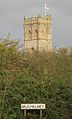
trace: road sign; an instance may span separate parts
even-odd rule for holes
[[[21,109],[26,110],[31,110],[29,109],[35,110],[33,109],[37,110],[36,109],[40,110],[38,109],[42,110],[40,109],[45,109],[45,104],[21,104]]]

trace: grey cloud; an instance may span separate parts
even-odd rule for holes
[[[22,40],[23,38],[23,20],[24,16],[30,17],[33,16],[37,16],[39,14],[44,15],[44,8],[45,0],[0,0],[0,37],[4,36],[5,33],[5,36],[8,32],[9,31],[10,31],[12,35],[16,37],[16,36],[21,38]],[[66,46],[71,45],[72,47],[72,32],[71,34],[72,28],[72,1],[70,0],[48,0],[48,4],[50,9],[47,13],[48,14],[52,14],[53,20],[53,38],[54,46],[57,45],[58,47],[61,46]]]

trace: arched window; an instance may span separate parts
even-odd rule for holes
[[[32,37],[31,31],[29,29],[28,34],[29,40],[31,40],[31,35]]]
[[[35,32],[35,36],[37,40],[38,37],[38,30],[36,29]]]

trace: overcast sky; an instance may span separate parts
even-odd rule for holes
[[[40,14],[43,16],[44,16],[44,5],[46,0],[0,0],[0,38],[5,37],[6,37],[9,32],[10,32],[11,36],[11,37],[16,38],[21,38],[19,39],[23,40],[23,24],[24,16],[31,17],[36,16]],[[66,46],[70,47],[71,46],[72,48],[72,0],[48,0],[48,4],[50,9],[47,11],[47,15],[52,15],[53,21],[53,46],[60,47],[68,47]]]

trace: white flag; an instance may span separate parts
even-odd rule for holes
[[[47,4],[45,4],[45,9],[49,9]]]

